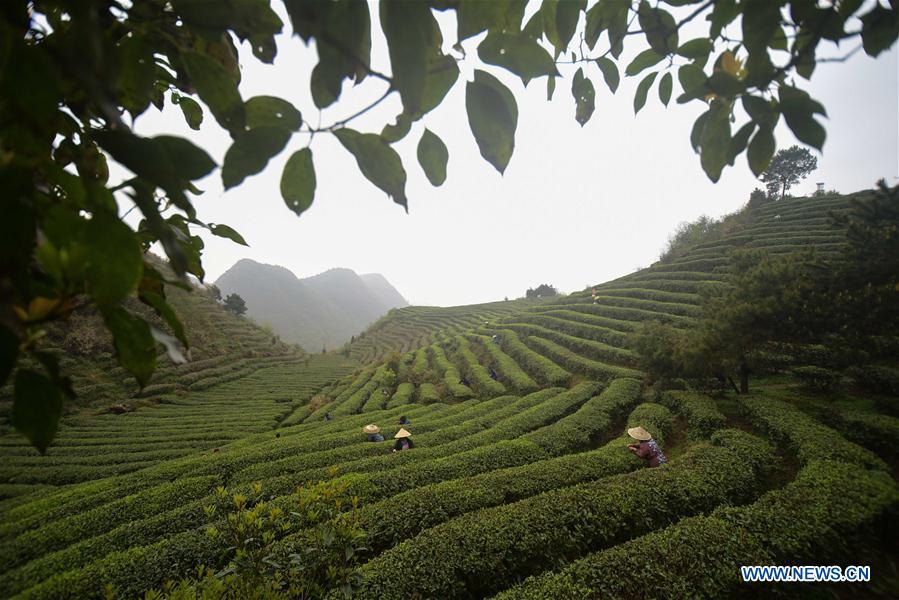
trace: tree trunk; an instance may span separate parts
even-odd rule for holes
[[[787,185],[787,181],[785,178],[782,182],[782,187],[781,200],[784,199],[785,195],[786,185]]]
[[[749,367],[744,357],[741,361],[739,369],[740,379],[740,394],[748,394],[749,390]]]

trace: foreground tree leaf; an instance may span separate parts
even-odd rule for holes
[[[261,172],[265,167],[270,159],[283,150],[291,136],[291,132],[280,127],[261,126],[241,133],[237,136],[225,156],[222,172],[222,180],[226,190],[239,185],[246,177]]]
[[[579,68],[574,77],[572,85],[572,94],[576,103],[576,120],[582,127],[590,120],[595,108],[595,89],[590,79],[586,78],[583,73],[583,69]]]
[[[334,134],[341,143],[354,157],[360,170],[364,176],[396,202],[408,210],[405,192],[406,174],[400,157],[396,151],[392,148],[379,136],[375,134],[363,134],[348,128],[337,129]]]
[[[88,252],[88,263],[87,276],[90,295],[99,305],[114,305],[127,297],[137,286],[142,274],[143,266],[143,253],[133,230],[114,214],[103,211],[95,214],[87,224],[85,235]]]
[[[555,76],[559,75],[552,57],[540,44],[531,38],[521,33],[512,33],[490,32],[478,47],[478,56],[484,63],[500,66],[521,77],[525,85],[531,79],[542,76]]]
[[[442,140],[435,134],[429,130],[425,129],[417,147],[417,154],[418,160],[428,179],[432,185],[439,186],[443,184],[446,179],[448,156],[448,151]]]
[[[185,52],[181,57],[186,70],[201,99],[210,109],[219,124],[233,134],[242,130],[245,125],[245,108],[236,83],[220,63],[207,55],[196,52]]]
[[[501,174],[505,171],[514,150],[514,139],[518,116],[517,104],[511,92],[495,77],[483,71],[476,70],[474,80],[466,86],[466,108],[470,127],[482,156],[496,168]]]
[[[156,361],[156,351],[154,339],[149,326],[146,321],[117,306],[103,309],[102,312],[105,324],[112,334],[117,359],[120,365],[135,377],[141,388],[145,387],[155,369]]]
[[[313,201],[316,185],[316,179],[311,148],[305,148],[294,153],[288,160],[283,171],[280,186],[282,198],[290,210],[299,215],[310,207]]]
[[[620,80],[618,69],[615,63],[610,59],[606,57],[599,57],[596,61],[606,83],[613,95],[617,90]]]
[[[40,453],[44,454],[56,435],[63,405],[63,395],[53,381],[45,375],[30,369],[22,368],[17,371],[14,386],[14,397],[11,415],[11,421],[14,427],[23,434]]]
[[[299,130],[302,124],[302,115],[289,101],[273,96],[257,96],[247,100],[245,107],[247,127],[251,129],[264,126],[279,127],[295,132]]]
[[[209,231],[216,236],[228,239],[240,245],[249,246],[240,234],[228,225],[220,224],[209,224]]]

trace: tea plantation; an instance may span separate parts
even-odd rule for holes
[[[102,598],[107,584],[123,599],[195,572],[198,564],[222,567],[225,548],[206,535],[204,505],[212,502],[217,485],[244,492],[259,481],[273,505],[292,511],[296,486],[335,477],[357,494],[368,535],[358,598],[715,598],[819,595],[838,592],[846,597],[896,597],[896,524],[899,513],[899,399],[851,390],[826,397],[807,392],[788,371],[822,348],[785,348],[779,374],[755,380],[750,394],[646,393],[630,338],[643,322],[657,320],[685,329],[698,317],[702,290],[727,284],[728,253],[739,247],[764,248],[775,254],[814,246],[822,256],[839,250],[846,235],[828,224],[826,211],[847,209],[845,196],[783,200],[760,209],[738,230],[675,258],[589,290],[541,302],[514,301],[446,309],[414,307],[393,311],[347,348],[351,361],[335,356],[256,358],[252,374],[237,360],[207,363],[214,374],[160,393],[161,400],[122,414],[80,414],[68,416],[57,443],[44,458],[32,454],[12,431],[0,436],[2,499],[0,503],[0,598]],[[835,586],[747,584],[740,581],[740,565],[872,564],[872,583]],[[628,450],[627,426],[646,427],[665,449],[670,464],[650,470]],[[390,453],[401,414],[410,420],[415,449]],[[367,443],[360,427],[378,423],[388,440]],[[280,548],[299,551],[295,535],[279,540]]]

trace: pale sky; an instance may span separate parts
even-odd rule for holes
[[[308,144],[308,135],[297,134],[264,172],[223,193],[218,170],[198,185],[206,192],[194,202],[203,221],[230,224],[246,238],[249,248],[207,235],[203,260],[210,283],[240,258],[284,266],[303,278],[337,266],[383,274],[412,304],[449,306],[521,297],[527,288],[549,282],[567,293],[611,279],[653,263],[676,225],[704,214],[716,217],[739,209],[757,185],[743,154],[715,185],[704,174],[688,140],[693,122],[703,109],[700,103],[662,107],[654,86],[646,106],[635,118],[631,102],[639,77],[624,79],[613,97],[594,63],[586,69],[597,90],[596,113],[583,129],[575,121],[570,85],[575,69],[563,64],[553,102],[546,102],[546,78],[539,78],[524,88],[518,78],[498,67],[485,67],[511,88],[518,102],[519,116],[514,155],[503,177],[479,155],[464,109],[465,80],[471,79],[482,34],[465,42],[468,58],[461,63],[462,74],[443,104],[418,123],[396,147],[407,171],[408,215],[362,176],[350,154],[330,135],[319,134],[312,143],[318,185],[313,206],[299,218],[285,207],[279,193],[280,173],[289,155]],[[800,79],[799,85],[827,107],[827,141],[816,172],[791,192],[796,196],[811,193],[819,180],[843,193],[869,188],[882,176],[894,183],[899,172],[899,63],[895,47],[875,60],[860,52],[844,63],[819,64],[811,83]],[[242,96],[276,95],[292,101],[312,124],[329,124],[363,107],[384,92],[386,83],[370,78],[355,88],[346,82],[339,103],[319,113],[310,99],[308,77],[317,61],[315,48],[285,34],[279,37],[275,66],[261,64],[242,46]],[[152,108],[135,123],[140,134],[174,133],[196,141],[220,164],[231,141],[207,111],[200,133],[188,129],[178,108],[170,105],[162,114]],[[440,188],[431,187],[416,160],[416,147],[425,125],[443,139],[449,150],[448,179]],[[376,134],[401,111],[397,95],[348,126]],[[373,40],[372,68],[390,73],[385,41],[378,31]],[[438,13],[447,50],[456,41],[454,13]],[[630,37],[620,64],[622,73],[629,57],[645,47],[645,37]],[[782,122],[776,133],[779,149],[797,142]],[[836,56],[855,47],[848,44],[838,51],[831,47],[818,55]],[[274,3],[290,33],[290,26],[279,2]],[[377,23],[377,6],[372,6],[373,22]],[[746,122],[741,115],[733,130]]]

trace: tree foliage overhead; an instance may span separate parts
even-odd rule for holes
[[[506,71],[527,82],[545,76],[551,98],[558,77],[571,75],[577,120],[582,126],[594,115],[599,78],[614,94],[622,76],[640,78],[634,97],[635,113],[644,107],[654,87],[662,104],[702,103],[705,108],[689,135],[703,169],[713,181],[745,151],[751,170],[760,176],[777,150],[773,131],[781,117],[801,142],[821,150],[826,133],[817,119],[826,109],[799,87],[813,75],[821,46],[860,40],[867,55],[876,56],[894,45],[899,29],[897,4],[795,0],[672,0],[657,3],[625,0],[545,0],[532,7],[523,0],[384,0],[374,7],[363,0],[323,2],[283,0],[293,33],[316,48],[319,63],[297,80],[308,81],[314,106],[297,107],[270,94],[247,98],[241,93],[238,45],[246,44],[256,61],[274,63],[284,24],[268,0],[8,1],[0,9],[0,183],[5,195],[0,223],[0,381],[6,381],[23,355],[33,358],[15,377],[16,424],[42,451],[53,437],[64,396],[72,392],[53,355],[41,350],[41,326],[87,304],[96,304],[112,334],[120,363],[144,386],[155,368],[157,341],[173,336],[187,347],[187,335],[165,298],[165,285],[186,285],[187,274],[203,279],[201,230],[245,244],[239,233],[227,225],[203,222],[193,205],[197,181],[218,170],[226,190],[265,169],[270,159],[291,147],[279,186],[285,206],[299,215],[312,204],[317,188],[313,136],[334,135],[355,160],[361,174],[405,208],[407,169],[393,145],[445,100],[450,88],[463,85],[468,122],[480,154],[502,174],[512,158],[519,115],[514,92],[494,74]],[[211,117],[233,140],[219,166],[205,150],[187,139],[164,135],[146,138],[133,132],[133,121],[149,110],[177,105],[192,130]],[[342,102],[346,82],[360,83],[367,78],[383,84],[383,93],[370,105],[330,125],[315,124],[303,115]],[[440,186],[447,176],[448,151],[436,131],[425,129],[418,145],[418,161],[431,183]],[[352,130],[349,123],[393,94],[402,100],[402,112],[378,133]],[[166,321],[170,332],[159,331],[121,305],[123,300],[135,294]],[[380,28],[388,45],[389,71],[376,68],[371,62],[372,31]],[[176,277],[169,278],[143,259],[154,243],[162,247]],[[456,33],[445,41],[434,12],[455,13]],[[142,217],[136,231],[123,222],[118,205],[132,205]],[[108,181],[110,159],[132,174],[125,181]],[[694,39],[682,39],[683,26],[692,22],[708,29]],[[459,43],[486,32],[474,53],[464,54]],[[473,80],[460,82],[460,61],[473,65]],[[625,65],[621,59],[626,42],[640,51]]]
[[[766,184],[769,197],[774,198],[779,194],[780,199],[785,197],[786,193],[793,185],[797,184],[817,168],[817,159],[807,149],[794,145],[787,149],[781,150],[776,153],[768,167],[759,179]]]

